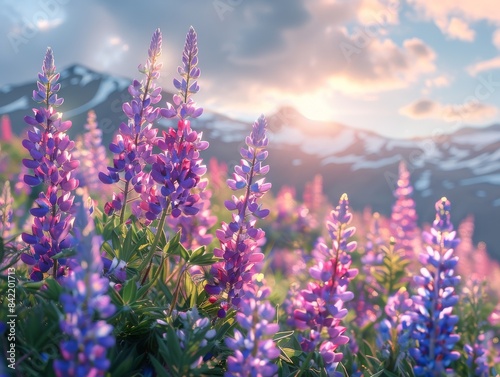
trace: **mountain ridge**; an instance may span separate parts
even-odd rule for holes
[[[485,128],[468,127],[434,137],[405,139],[389,138],[372,131],[348,126],[340,123],[309,120],[294,108],[284,107],[268,117],[270,146],[269,163],[271,167],[269,178],[277,191],[282,185],[294,186],[300,196],[306,182],[312,180],[316,174],[323,174],[324,192],[334,204],[343,192],[347,192],[354,209],[361,210],[367,206],[388,216],[394,199],[392,193],[399,162],[404,159],[412,175],[418,214],[421,222],[432,222],[434,217],[434,202],[445,195],[452,201],[452,221],[456,225],[469,214],[473,214],[476,222],[474,241],[485,241],[491,254],[500,260],[500,248],[494,237],[500,223],[500,124],[493,124]],[[72,134],[81,133],[89,110],[95,110],[105,146],[111,141],[120,123],[127,120],[121,109],[122,103],[131,99],[127,89],[132,80],[97,72],[76,63],[61,71],[61,95],[66,100],[60,109],[65,119],[73,121]],[[193,120],[193,127],[204,132],[204,137],[211,145],[204,155],[205,160],[214,157],[226,161],[230,167],[239,162],[238,152],[252,124],[207,110],[200,118]],[[23,119],[36,104],[31,100],[31,94],[36,85],[35,81],[17,85],[6,85],[0,88],[0,115],[9,114],[14,131],[18,135],[26,129]],[[164,91],[162,101],[171,101],[172,93]],[[163,128],[173,123],[168,120],[161,120],[158,125]]]

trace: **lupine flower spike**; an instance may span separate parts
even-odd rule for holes
[[[157,219],[161,213],[164,218],[169,208],[173,217],[182,215],[195,215],[200,210],[196,204],[201,196],[192,192],[193,188],[197,187],[206,170],[206,166],[202,164],[202,160],[199,152],[208,148],[208,142],[202,140],[202,134],[191,129],[191,123],[187,118],[201,115],[203,108],[196,108],[191,96],[199,90],[197,80],[201,71],[197,68],[198,58],[197,37],[194,29],[190,28],[187,36],[182,58],[183,66],[177,69],[182,78],[179,82],[176,78],[173,83],[179,92],[173,96],[175,108],[168,103],[166,108],[161,110],[162,116],[171,118],[177,116],[179,120],[176,129],[171,127],[158,141],[157,145],[162,152],[156,156],[152,166],[151,176],[155,185],[148,191],[142,194],[141,208],[145,213],[146,218],[149,222]]]
[[[88,131],[83,135],[83,139],[78,141],[74,156],[80,161],[80,168],[78,172],[78,176],[80,183],[80,187],[87,187],[91,193],[103,195],[103,183],[98,179],[99,172],[106,170],[108,163],[108,159],[106,155],[106,150],[102,143],[102,130],[98,128],[97,118],[94,111],[89,111],[85,128]]]
[[[358,269],[351,269],[351,253],[357,246],[355,241],[349,242],[349,238],[354,234],[356,228],[348,226],[353,216],[349,211],[348,195],[343,194],[336,209],[331,212],[331,221],[327,222],[328,231],[333,241],[331,250],[324,242],[318,243],[313,253],[316,263],[310,270],[310,276],[315,280],[308,283],[308,288],[301,291],[294,303],[295,309],[290,323],[300,330],[308,330],[301,338],[302,349],[307,352],[319,351],[323,358],[325,368],[329,376],[341,376],[336,370],[338,363],[343,359],[343,354],[338,351],[339,346],[347,343],[349,339],[345,334],[346,328],[340,325],[347,314],[344,304],[354,297],[353,293],[347,290],[349,282],[357,275]]]
[[[84,232],[78,231],[78,259],[71,261],[74,265],[71,274],[62,281],[63,291],[60,297],[64,313],[60,326],[65,338],[60,344],[62,359],[54,361],[54,370],[57,377],[104,376],[109,368],[110,363],[106,356],[107,350],[115,344],[115,340],[112,334],[113,326],[107,323],[106,319],[115,313],[115,308],[107,294],[109,283],[109,279],[101,277],[103,266],[99,252],[102,240],[93,233],[93,220],[90,216],[89,209],[80,204],[79,219],[85,218],[88,223]]]
[[[240,304],[240,307],[235,319],[243,331],[235,330],[234,334],[234,338],[226,338],[226,344],[230,349],[234,350],[234,354],[227,359],[227,371],[224,377],[235,377],[256,376],[269,377],[276,376],[278,369],[277,365],[272,361],[280,355],[280,351],[271,337],[279,331],[279,325],[274,323],[276,311],[269,301],[267,300],[270,294],[270,289],[266,286],[260,286],[257,280],[253,286],[248,285],[244,288],[245,294]],[[258,278],[254,275],[254,279]]]
[[[455,287],[460,281],[460,277],[454,273],[459,257],[454,256],[454,250],[460,240],[454,238],[456,233],[450,220],[450,202],[444,197],[436,202],[436,218],[431,229],[430,233],[424,232],[424,238],[428,246],[422,254],[420,259],[423,265],[420,275],[415,276],[414,280],[418,287],[418,294],[413,297],[415,311],[411,313],[412,321],[411,336],[416,343],[415,347],[410,349],[410,353],[415,361],[414,371],[416,376],[432,377],[451,371],[450,364],[461,356],[458,352],[453,350],[456,343],[460,337],[454,331],[459,317],[452,314],[453,308],[458,303],[458,297],[455,292]]]
[[[11,194],[10,183],[9,181],[6,181],[2,189],[0,196],[0,237],[5,240],[10,236],[10,232],[12,228],[13,206],[13,198]]]
[[[416,236],[415,232],[417,227],[417,215],[414,201],[412,197],[413,192],[413,188],[410,182],[410,174],[405,164],[402,160],[399,166],[399,176],[394,194],[396,201],[393,206],[391,217],[391,230],[396,242],[396,249],[403,248],[407,258],[412,259],[415,257],[413,242]]]
[[[266,183],[264,178],[256,180],[257,176],[266,175],[270,167],[261,165],[269,153],[265,149],[268,144],[266,119],[262,116],[254,123],[251,135],[246,137],[247,149],[241,148],[241,164],[234,167],[233,179],[228,179],[227,184],[233,191],[244,190],[244,194],[238,197],[233,194],[232,199],[225,202],[225,207],[230,211],[234,211],[230,224],[223,222],[221,229],[217,230],[216,235],[220,242],[220,248],[214,249],[214,255],[223,259],[212,266],[211,271],[213,280],[204,287],[213,302],[218,301],[218,297],[222,292],[227,292],[227,303],[223,302],[218,313],[219,317],[225,317],[227,309],[231,307],[237,308],[244,294],[243,287],[249,284],[255,271],[253,266],[263,260],[264,255],[260,252],[259,243],[265,235],[263,230],[255,227],[257,218],[264,218],[269,214],[269,210],[262,208],[258,201],[271,187],[271,183]]]
[[[55,70],[54,60],[52,50],[48,47],[41,71],[38,76],[38,89],[33,92],[33,99],[44,105],[38,109],[34,109],[35,117],[25,116],[25,122],[33,127],[27,134],[27,139],[23,140],[23,146],[28,150],[31,158],[23,160],[23,165],[32,170],[33,174],[24,176],[24,182],[33,187],[44,184],[46,188],[45,192],[41,192],[35,201],[36,207],[29,211],[34,217],[31,233],[22,233],[22,240],[30,245],[30,253],[22,254],[21,259],[27,264],[33,266],[31,271],[30,278],[36,281],[42,280],[45,274],[52,268],[54,277],[58,277],[64,274],[65,259],[52,260],[52,257],[71,246],[70,233],[73,226],[74,218],[71,214],[74,198],[71,192],[78,187],[79,182],[74,177],[74,171],[79,165],[78,161],[73,158],[71,152],[74,147],[74,143],[65,132],[71,127],[71,122],[61,120],[61,113],[56,113],[55,108],[63,103],[63,99],[56,96],[61,86],[57,82],[59,75]]]
[[[155,106],[161,99],[161,87],[156,85],[162,65],[159,61],[161,54],[162,37],[159,28],[153,34],[148,52],[148,59],[144,66],[140,65],[138,70],[146,76],[143,81],[134,80],[128,90],[133,99],[129,102],[124,103],[122,109],[128,119],[128,123],[121,123],[118,134],[109,148],[114,155],[113,166],[107,168],[108,173],[99,172],[99,179],[105,184],[113,184],[123,180],[125,187],[113,195],[113,199],[105,205],[104,212],[109,215],[119,212],[121,224],[125,219],[125,207],[127,203],[136,201],[138,197],[130,197],[133,193],[140,194],[147,192],[151,186],[149,176],[145,171],[144,167],[155,162],[155,158],[153,154],[153,147],[156,141],[157,129],[153,128],[153,124],[160,116],[160,108]]]

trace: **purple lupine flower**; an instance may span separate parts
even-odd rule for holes
[[[24,182],[30,186],[34,187],[44,183],[47,191],[41,193],[35,201],[36,207],[29,211],[34,218],[31,233],[23,233],[22,238],[24,242],[30,245],[30,253],[21,254],[21,259],[27,264],[33,266],[30,276],[32,280],[39,281],[43,279],[45,273],[52,267],[54,277],[58,277],[64,274],[65,259],[52,260],[52,256],[71,246],[70,232],[73,226],[74,217],[70,214],[73,204],[73,198],[72,191],[78,187],[79,182],[74,177],[74,170],[80,165],[72,156],[71,151],[74,147],[74,143],[65,132],[71,127],[71,122],[61,120],[61,114],[56,112],[54,108],[62,104],[64,99],[56,97],[61,85],[57,83],[60,75],[55,73],[55,68],[52,50],[48,47],[41,71],[38,76],[38,90],[33,91],[33,99],[44,105],[38,109],[34,109],[35,117],[25,116],[25,122],[34,127],[27,132],[27,139],[23,140],[23,146],[30,152],[31,159],[23,159],[23,165],[32,170],[33,174],[24,176]]]
[[[246,137],[247,149],[242,148],[240,152],[243,158],[240,165],[234,167],[233,179],[228,179],[227,184],[233,191],[244,190],[244,194],[239,197],[233,195],[231,200],[225,201],[225,207],[230,211],[234,211],[230,224],[223,222],[221,229],[217,230],[216,235],[220,242],[220,248],[214,249],[214,256],[224,259],[211,266],[212,281],[205,286],[206,292],[213,297],[218,296],[223,292],[227,292],[227,305],[223,305],[219,312],[219,317],[225,317],[227,307],[238,307],[242,296],[244,286],[251,283],[255,265],[263,260],[264,255],[260,251],[258,243],[265,235],[263,230],[255,227],[257,218],[264,218],[269,214],[269,210],[262,208],[258,201],[271,187],[271,183],[266,183],[264,178],[256,180],[257,176],[266,175],[270,167],[262,165],[268,154],[266,150],[268,143],[267,132],[267,123],[263,115],[254,123],[251,135]]]
[[[175,107],[168,103],[166,108],[161,110],[161,115],[168,118],[178,117],[177,129],[170,127],[168,132],[163,131],[163,136],[159,138],[157,145],[162,152],[154,156],[151,173],[153,187],[141,194],[140,209],[145,213],[146,223],[156,219],[170,207],[172,216],[175,218],[183,214],[188,216],[197,214],[200,210],[196,205],[200,198],[199,194],[191,192],[199,183],[206,170],[206,166],[202,164],[202,160],[199,152],[208,148],[208,142],[202,140],[202,134],[191,129],[191,122],[187,118],[195,118],[202,114],[203,109],[196,107],[191,95],[199,91],[199,87],[196,80],[199,78],[197,38],[195,30],[191,27],[187,35],[182,59],[183,65],[177,68],[182,80],[174,79],[174,85],[179,91],[173,97]]]
[[[182,327],[175,330],[180,349],[187,352],[191,352],[195,343],[197,349],[201,349],[207,347],[209,341],[210,341],[216,336],[216,330],[211,328],[209,318],[200,316],[199,312],[196,306],[185,312],[178,312],[174,310],[173,315],[174,319],[178,319],[182,326]],[[204,357],[200,355],[192,361],[191,357],[189,368],[190,371],[194,371],[204,364]],[[162,326],[168,326],[168,323],[160,319],[156,322]],[[167,333],[163,333],[162,337],[167,340],[167,345],[169,340]],[[169,316],[166,310],[164,313]]]
[[[407,257],[411,259],[415,256],[414,246],[413,241],[416,237],[417,219],[417,215],[415,207],[415,203],[412,197],[413,188],[410,182],[410,174],[404,162],[401,160],[399,167],[399,176],[394,193],[396,200],[392,208],[391,221],[390,226],[394,237],[396,241],[396,248],[403,248]]]
[[[212,157],[209,162],[210,186],[212,188],[215,190],[221,189],[225,184],[228,172],[227,164],[224,162],[218,162],[216,158]]]
[[[326,222],[330,236],[333,241],[331,250],[325,243],[318,243],[313,253],[316,263],[310,270],[310,274],[314,281],[309,282],[308,287],[300,291],[299,296],[295,301],[295,309],[290,323],[300,330],[309,330],[301,336],[301,345],[303,350],[307,352],[319,351],[323,358],[328,375],[341,375],[335,369],[344,356],[338,351],[338,347],[348,342],[349,338],[344,335],[346,328],[340,325],[348,311],[343,305],[354,297],[353,293],[347,290],[348,284],[357,274],[359,270],[351,268],[351,253],[357,246],[355,241],[349,242],[349,238],[354,234],[356,228],[348,226],[353,216],[349,211],[348,195],[343,194],[336,209],[331,212],[331,221]]]
[[[171,216],[167,220],[168,225],[174,230],[181,229],[181,237],[180,241],[186,249],[195,249],[201,246],[205,246],[211,243],[213,236],[207,232],[217,221],[217,217],[212,215],[210,209],[210,198],[212,194],[211,190],[206,189],[208,182],[207,180],[201,180],[198,184],[194,193],[199,192],[200,200],[192,206],[198,209],[198,216],[187,216],[183,214],[176,218]]]
[[[128,197],[134,190],[138,195],[147,192],[151,185],[149,174],[145,172],[144,168],[147,164],[151,164],[156,160],[152,150],[156,142],[157,129],[153,128],[153,124],[160,116],[161,109],[156,105],[161,99],[161,88],[155,84],[160,75],[161,64],[160,60],[162,40],[161,32],[158,28],[153,34],[148,52],[148,59],[144,66],[140,65],[138,70],[146,76],[143,81],[134,80],[128,89],[132,100],[123,104],[122,110],[128,119],[128,123],[120,123],[119,132],[108,148],[114,155],[113,166],[107,168],[108,173],[100,172],[99,179],[105,184],[113,184],[123,180],[126,184],[120,192],[113,195],[113,200],[105,204],[105,213],[109,215],[120,211],[120,222],[124,222],[125,205],[138,199]]]
[[[466,356],[466,363],[472,373],[476,377],[490,377],[488,361],[488,355],[487,351],[482,344],[478,341],[472,345],[466,344],[464,345],[464,349]]]
[[[411,336],[416,343],[415,347],[410,349],[410,354],[415,361],[414,371],[416,376],[436,376],[436,373],[443,373],[450,370],[450,363],[461,356],[457,351],[453,351],[455,344],[459,339],[459,335],[454,333],[455,327],[458,321],[458,316],[452,314],[453,306],[457,304],[458,298],[455,292],[455,286],[460,282],[460,277],[455,275],[454,270],[458,261],[458,257],[454,256],[454,249],[460,240],[454,238],[456,233],[450,220],[450,202],[444,197],[436,202],[436,218],[429,233],[424,232],[423,236],[428,245],[420,259],[423,265],[420,271],[420,275],[413,277],[418,288],[418,294],[413,297],[415,308],[411,313],[412,323]]]
[[[5,181],[2,191],[0,195],[0,238],[6,239],[10,236],[10,232],[12,228],[13,206],[13,198],[11,194],[10,183],[9,181]]]
[[[200,70],[197,66],[198,62],[198,55],[197,36],[193,27],[190,27],[186,39],[182,59],[183,65],[178,67],[178,72],[182,80],[176,79],[173,80],[173,84],[178,91],[178,94],[173,95],[173,101],[176,107],[177,116],[181,119],[192,118],[197,118],[202,114],[203,110],[202,108],[197,108],[191,96],[199,91],[199,86],[196,80],[200,77]],[[172,109],[168,105],[166,110],[163,110],[169,118],[170,117]]]
[[[202,140],[202,134],[191,129],[190,121],[180,119],[177,130],[170,128],[168,132],[163,131],[163,136],[158,142],[158,147],[163,151],[156,156],[156,161],[152,164],[151,178],[159,187],[153,186],[150,191],[143,194],[140,206],[146,213],[146,219],[152,221],[158,218],[161,213],[170,207],[172,216],[177,217],[183,214],[190,216],[199,213],[199,208],[195,205],[200,199],[200,195],[193,192],[193,188],[197,186],[206,171],[206,167],[203,163],[199,152],[208,148],[208,142]]]
[[[89,213],[89,208],[80,204],[79,219],[87,219],[87,227],[82,231],[77,229],[78,236],[77,259],[71,260],[72,270],[69,276],[62,279],[63,292],[60,297],[64,313],[63,317],[60,322],[60,327],[64,335],[64,339],[60,344],[60,350],[62,358],[54,361],[54,370],[57,377],[82,376],[104,376],[109,368],[110,363],[106,356],[107,350],[115,345],[115,339],[112,334],[113,326],[108,324],[105,319],[114,314],[115,308],[107,294],[109,285],[108,279],[102,277],[103,264],[99,253],[101,240],[93,231],[93,220]]]
[[[240,303],[238,311],[236,315],[236,320],[242,331],[236,329],[234,332],[234,338],[229,337],[225,339],[226,345],[235,352],[227,358],[227,371],[224,376],[229,377],[257,376],[270,377],[277,375],[278,367],[271,361],[280,355],[280,351],[271,337],[279,331],[279,325],[273,322],[275,318],[275,309],[267,299],[270,294],[270,289],[265,286],[259,287],[257,282],[252,286],[245,286],[245,294]]]
[[[96,115],[94,111],[89,111],[85,128],[88,131],[83,135],[83,139],[78,142],[75,150],[74,157],[80,161],[80,168],[78,171],[78,176],[80,183],[80,187],[87,187],[91,193],[95,193],[104,194],[102,182],[98,178],[99,172],[106,170],[108,164],[108,160],[105,148],[102,144],[102,130],[98,128],[98,124],[96,119]]]

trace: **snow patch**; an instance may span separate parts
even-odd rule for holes
[[[306,135],[299,129],[288,128],[280,132],[270,134],[270,141],[273,143],[279,143],[291,145],[297,145],[303,152],[321,157],[324,157],[344,151],[355,142],[355,134],[354,130],[343,130],[334,137],[328,137],[312,136]]]
[[[70,118],[80,114],[85,113],[90,110],[94,108],[100,104],[106,101],[110,94],[119,89],[119,84],[113,79],[110,78],[102,81],[96,93],[92,99],[86,103],[74,109],[65,112],[65,117]]]
[[[430,179],[431,177],[431,171],[429,170],[424,170],[418,180],[414,183],[414,188],[419,191],[425,191],[429,189],[431,181]]]
[[[500,174],[490,174],[492,175],[488,175],[470,178],[461,180],[460,183],[463,186],[467,185],[471,185],[481,183],[486,183],[496,185],[500,185]]]
[[[480,149],[485,146],[493,143],[500,142],[500,132],[496,131],[483,131],[481,132],[477,132],[461,135],[455,135],[452,139],[454,143],[466,145],[472,145],[476,150]]]
[[[19,110],[24,110],[29,108],[29,101],[27,96],[23,96],[8,104],[1,107],[0,108],[0,114],[6,114]]]

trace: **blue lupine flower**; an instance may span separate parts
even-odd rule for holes
[[[416,345],[410,349],[410,354],[415,361],[414,371],[416,376],[432,377],[437,376],[449,371],[451,363],[460,357],[459,352],[453,350],[460,336],[454,333],[458,317],[452,314],[453,306],[457,304],[459,298],[455,293],[455,286],[460,282],[460,277],[455,275],[454,271],[459,258],[453,255],[454,249],[458,243],[450,219],[450,202],[444,197],[436,202],[436,218],[431,229],[430,233],[424,233],[424,238],[429,245],[421,256],[421,260],[423,264],[420,275],[414,278],[415,282],[418,287],[418,293],[413,298],[415,306],[411,316],[411,336]]]

